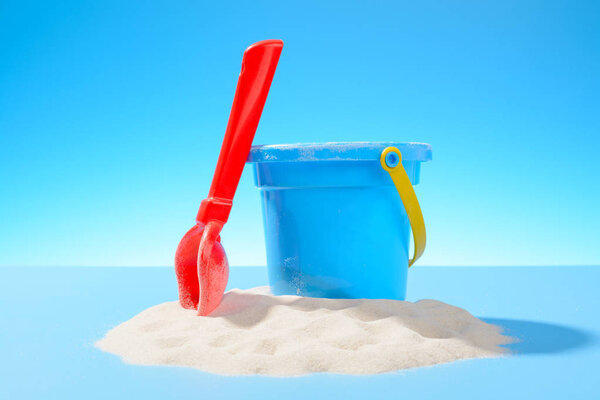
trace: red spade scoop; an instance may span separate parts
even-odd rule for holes
[[[175,270],[178,282],[179,300],[182,307],[189,309],[197,309],[198,315],[207,316],[219,305],[228,281],[229,266],[219,235],[229,216],[233,200],[262,112],[283,46],[282,40],[266,40],[254,44],[247,48],[243,56],[242,66],[226,131],[208,197],[202,201],[196,219],[196,225],[187,232],[179,243],[175,257]]]

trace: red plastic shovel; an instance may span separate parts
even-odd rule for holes
[[[219,304],[227,284],[229,268],[225,252],[220,242],[220,232],[227,220],[232,206],[232,201],[242,173],[261,115],[283,46],[282,40],[266,40],[254,44],[247,48],[244,54],[236,91],[225,135],[208,197],[202,201],[196,219],[196,225],[187,232],[178,245],[175,257],[175,270],[178,282],[180,306],[189,309],[198,309],[198,315],[205,316],[210,314]]]

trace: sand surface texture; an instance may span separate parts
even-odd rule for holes
[[[415,303],[390,300],[371,300],[325,299],[270,295],[266,287],[245,290],[234,289],[226,293],[219,308],[210,317],[197,317],[195,311],[182,309],[177,302],[168,302],[151,307],[109,331],[96,345],[102,350],[121,356],[125,362],[136,364],[186,366],[217,374],[234,375],[259,374],[281,376],[301,375],[319,372],[350,374],[373,374],[449,362],[462,359],[499,356],[506,353],[506,349],[499,346],[512,342],[511,338],[502,335],[499,327],[485,323],[464,310],[435,300],[422,300]]]

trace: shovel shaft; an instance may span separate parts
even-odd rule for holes
[[[227,221],[231,208],[234,195],[236,190],[262,113],[283,45],[282,40],[265,40],[254,44],[247,48],[243,57],[242,66],[228,123],[210,190],[207,198],[202,201],[197,217],[197,222],[219,221],[223,223]]]

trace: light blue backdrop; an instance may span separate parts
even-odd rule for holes
[[[3,0],[0,13],[0,265],[170,265],[178,240],[193,222],[200,200],[206,195],[230,108],[244,47],[265,38],[283,38],[285,45],[255,143],[372,140],[422,141],[433,144],[434,161],[423,166],[421,185],[417,188],[428,225],[429,245],[421,265],[503,265],[600,264],[600,215],[598,208],[600,161],[600,2],[573,1],[303,2],[102,1],[40,2]],[[265,263],[259,197],[248,168],[242,179],[231,218],[222,236],[232,265],[260,265]]]

